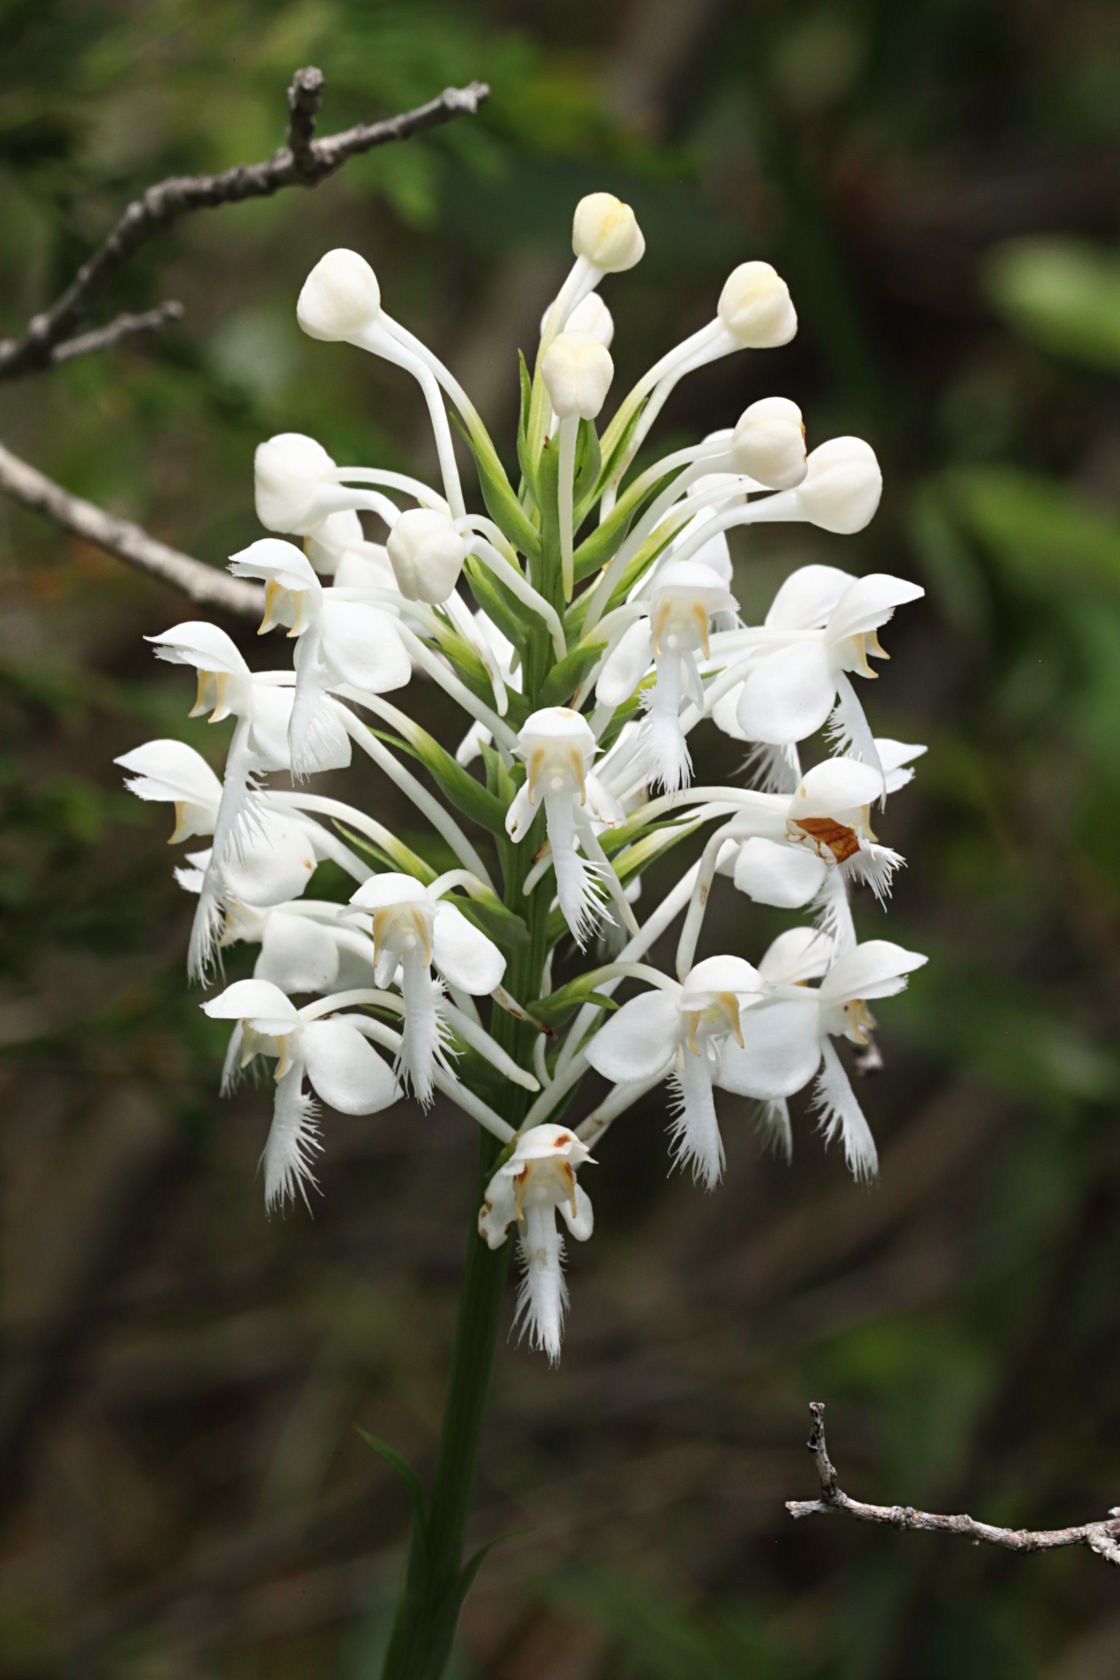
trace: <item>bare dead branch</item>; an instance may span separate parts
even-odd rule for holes
[[[138,314],[125,312],[103,327],[91,330],[55,345],[50,351],[49,361],[52,366],[79,356],[111,347],[126,338],[160,330],[171,322],[183,318],[183,305],[175,300],[168,300],[151,309]]]
[[[313,137],[316,118],[322,102],[324,83],[322,72],[314,67],[306,67],[296,71],[288,91],[290,116],[287,134],[287,142],[295,168],[301,177],[314,169]]]
[[[949,1515],[922,1512],[911,1507],[873,1505],[854,1500],[840,1489],[836,1471],[829,1456],[824,1427],[824,1403],[812,1401],[813,1428],[807,1446],[814,1459],[821,1491],[817,1500],[786,1500],[786,1508],[794,1519],[830,1512],[842,1512],[860,1521],[884,1524],[898,1529],[953,1533],[1019,1553],[1030,1553],[1083,1544],[1110,1563],[1120,1567],[1120,1507],[1111,1507],[1107,1519],[1067,1528],[1037,1531],[1007,1529],[981,1522],[965,1514]]]
[[[259,615],[263,605],[263,593],[254,586],[181,553],[154,538],[132,522],[117,517],[67,491],[0,445],[0,488],[24,505],[44,514],[57,525],[176,587],[196,602],[244,615]]]
[[[265,196],[291,184],[312,187],[339,168],[348,158],[475,112],[490,93],[487,85],[474,81],[466,88],[450,88],[420,107],[376,123],[362,124],[319,140],[312,138],[314,121],[323,94],[322,74],[310,67],[297,72],[289,92],[289,143],[265,162],[236,166],[216,175],[173,177],[146,189],[127,209],[55,303],[32,319],[23,335],[0,342],[0,379],[13,379],[51,366],[53,350],[88,313],[94,299],[142,244],[188,212]]]

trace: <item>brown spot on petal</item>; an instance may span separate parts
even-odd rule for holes
[[[570,1134],[565,1133],[557,1137],[554,1141],[554,1148],[561,1148],[572,1141]]]
[[[828,848],[837,863],[845,861],[860,850],[860,842],[854,830],[829,818],[794,819],[793,826],[802,830],[814,843],[818,856],[823,856],[823,849]]]

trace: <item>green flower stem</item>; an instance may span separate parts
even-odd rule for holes
[[[479,1136],[478,1178],[472,1203],[465,1272],[432,1491],[426,1506],[415,1505],[400,1596],[381,1680],[440,1680],[451,1653],[459,1611],[474,1574],[469,1564],[464,1571],[463,1546],[488,1397],[493,1361],[505,1309],[505,1288],[513,1240],[492,1252],[477,1233],[477,1212],[502,1145],[484,1131]],[[531,939],[509,963],[508,985],[514,996],[532,998],[538,995],[546,950],[549,892],[547,881],[526,900],[521,893],[533,853],[530,844],[500,843],[505,903],[514,908],[523,902]],[[530,1063],[535,1028],[496,1008],[489,1028],[496,1041],[526,1068]],[[524,1117],[530,1093],[510,1084],[504,1117],[516,1128]]]

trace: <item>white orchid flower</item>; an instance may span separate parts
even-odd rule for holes
[[[840,1136],[847,1164],[855,1179],[873,1178],[879,1168],[873,1137],[831,1039],[840,1035],[864,1045],[874,1024],[866,1000],[895,995],[905,989],[908,975],[928,960],[889,941],[875,940],[856,945],[830,963],[830,941],[815,928],[794,928],[773,943],[759,964],[767,995],[742,1017],[743,1043],[724,1058],[724,1074],[729,1088],[768,1103],[775,1126],[788,1127],[786,1100],[819,1074],[813,1099],[827,1143]],[[814,989],[805,982],[823,972],[819,985]]]
[[[239,846],[225,861],[222,878],[229,897],[263,906],[278,905],[302,895],[319,860],[336,854],[336,842],[315,823],[300,818],[295,812],[270,807],[267,794],[256,795],[252,820]],[[170,738],[151,741],[114,760],[133,775],[126,779],[126,788],[141,799],[173,804],[177,822],[168,844],[214,833],[222,796],[222,783],[199,753],[184,743]]]
[[[270,1210],[299,1193],[307,1203],[307,1187],[317,1184],[310,1164],[321,1147],[317,1104],[303,1089],[304,1078],[326,1104],[346,1114],[363,1115],[380,1111],[399,1099],[401,1091],[391,1070],[360,1030],[361,1017],[341,1015],[323,1020],[298,1009],[276,985],[263,979],[237,981],[201,1007],[210,1018],[237,1021],[226,1069],[231,1070],[238,1055],[242,1068],[257,1054],[277,1061],[273,1118],[263,1157],[266,1205]]]
[[[922,597],[923,588],[884,573],[856,579],[835,567],[811,566],[796,571],[779,589],[761,630],[731,631],[712,652],[716,662],[739,645],[745,649],[747,669],[742,681],[727,690],[711,710],[715,723],[737,738],[779,746],[791,745],[818,731],[829,719],[841,752],[849,750],[881,770],[873,740],[849,674],[876,677],[868,657],[888,658],[876,635],[898,606]]]
[[[737,602],[710,566],[695,560],[670,563],[657,571],[650,590],[647,613],[626,631],[601,670],[596,687],[596,702],[613,710],[633,692],[653,661],[657,681],[646,696],[640,748],[651,781],[672,792],[686,784],[691,774],[691,761],[679,717],[682,699],[688,698],[703,712],[704,698],[697,656],[710,657],[709,628],[713,614],[736,611]]]
[[[294,661],[296,682],[289,729],[290,760],[293,777],[302,778],[324,767],[321,754],[333,752],[334,719],[327,696],[331,690],[348,685],[376,695],[406,686],[413,670],[393,615],[377,606],[341,595],[337,589],[324,588],[305,554],[293,544],[275,537],[258,540],[231,558],[229,568],[234,575],[261,579],[266,585],[266,608],[258,633],[286,625],[289,639],[297,639]]]
[[[589,1196],[576,1179],[576,1172],[583,1164],[595,1164],[589,1150],[573,1132],[558,1124],[541,1124],[518,1136],[511,1156],[490,1178],[478,1219],[479,1233],[492,1250],[503,1246],[510,1224],[517,1224],[523,1272],[516,1314],[533,1347],[544,1349],[551,1364],[558,1363],[568,1293],[562,1270],[564,1243],[555,1219],[558,1212],[572,1236],[583,1242],[593,1231],[593,1211]]]
[[[204,621],[186,621],[150,638],[158,659],[194,667],[198,674],[197,699],[191,717],[209,710],[211,724],[235,715],[237,721],[228,751],[220,801],[214,824],[212,853],[201,887],[188,955],[189,972],[196,978],[203,977],[212,962],[218,933],[218,909],[225,889],[222,872],[231,856],[242,856],[254,824],[253,777],[260,772],[290,768],[288,737],[293,701],[292,690],[251,672],[231,638],[217,626]],[[332,718],[322,732],[318,765],[320,769],[343,768],[351,762],[351,742],[344,729]]]
[[[269,905],[232,899],[227,902],[224,929],[220,942],[223,949],[239,942],[260,944],[260,952],[253,969],[254,978],[269,981],[287,994],[313,993],[324,994],[374,985],[374,947],[369,937],[355,922],[347,907],[326,901],[306,900]]]
[[[913,778],[908,762],[925,748],[877,738],[875,745],[884,775],[860,759],[845,757],[826,760],[807,771],[791,797],[771,796],[772,823],[751,812],[743,824],[731,823],[724,836],[733,842],[720,853],[718,872],[731,875],[737,888],[755,901],[783,908],[800,908],[817,897],[833,872],[868,883],[881,902],[889,893],[891,878],[903,861],[898,853],[879,843],[871,825],[871,807],[885,792],[891,793]]]
[[[602,908],[602,892],[608,893],[624,923],[636,931],[633,914],[596,834],[595,822],[607,827],[623,818],[616,801],[590,770],[598,746],[588,723],[581,715],[568,707],[550,707],[533,712],[520,731],[516,750],[527,766],[527,779],[512,799],[504,824],[512,840],[519,843],[530,829],[539,803],[543,804],[560,908],[577,944],[583,949]]]
[[[738,1091],[739,1085],[729,1082],[726,1069],[730,1055],[742,1042],[743,1023],[762,985],[758,970],[741,958],[725,955],[708,958],[693,967],[681,982],[669,981],[628,1001],[602,1026],[586,1050],[587,1062],[604,1076],[617,1084],[652,1084],[669,1077],[675,1088],[675,1109],[671,1133],[676,1165],[691,1165],[695,1177],[711,1190],[718,1183],[724,1168],[724,1151],[715,1110],[713,1087]]]
[[[404,1002],[401,1064],[419,1100],[426,1105],[432,1100],[434,1072],[441,1050],[440,989],[431,974],[433,965],[450,987],[475,996],[489,995],[501,984],[506,964],[498,947],[453,904],[441,898],[438,881],[428,888],[409,874],[386,872],[372,876],[351,898],[351,906],[371,913],[376,985],[385,987],[399,980]]]

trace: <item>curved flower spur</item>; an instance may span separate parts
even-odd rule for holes
[[[866,1001],[895,994],[925,958],[882,939],[859,941],[849,895],[866,883],[875,916],[903,859],[879,838],[884,800],[909,779],[921,747],[875,738],[857,694],[894,611],[923,592],[899,578],[809,564],[786,578],[761,624],[741,618],[725,533],[762,522],[803,521],[838,537],[861,531],[879,504],[881,474],[869,444],[844,436],[807,448],[800,409],[757,388],[734,425],[658,459],[646,439],[679,382],[712,359],[785,345],[798,323],[785,281],[765,262],[743,262],[724,283],[711,317],[655,361],[603,422],[614,379],[611,315],[597,288],[641,259],[645,241],[629,206],[598,192],[575,208],[572,268],[545,312],[533,368],[523,365],[515,480],[454,373],[385,308],[375,273],[357,252],[332,250],[311,271],[296,308],[305,333],[381,357],[417,382],[433,427],[435,482],[376,467],[339,465],[317,440],[286,432],[257,450],[254,499],[266,534],[232,559],[232,570],[266,584],[265,630],[287,630],[293,669],[255,675],[224,631],[192,621],[153,638],[159,657],[197,669],[199,710],[235,721],[222,780],[182,742],[151,742],[122,759],[136,794],[176,805],[176,838],[212,837],[180,879],[200,896],[189,956],[193,976],[208,977],[232,947],[260,945],[255,969],[202,1007],[234,1025],[226,1080],[253,1055],[274,1063],[275,1109],[263,1160],[268,1206],[308,1195],[324,1138],[315,1098],[349,1113],[374,1114],[410,1093],[425,1109],[437,1090],[481,1129],[480,1249],[506,1252],[514,1231],[524,1270],[517,1319],[532,1344],[558,1359],[567,1297],[560,1220],[580,1242],[592,1236],[591,1204],[576,1177],[615,1120],[657,1083],[670,1082],[670,1159],[714,1189],[742,1130],[742,1104],[717,1119],[717,1092],[752,1100],[782,1148],[793,1136],[788,1100],[808,1085],[826,1142],[836,1136],[857,1179],[876,1171],[875,1145],[833,1041],[866,1042],[873,1025]],[[711,893],[733,893],[801,915],[766,951],[703,953]],[[355,749],[370,758],[431,840],[406,842],[371,813],[313,788],[321,770],[346,768]],[[708,723],[749,744],[761,785],[692,786],[691,732]],[[412,681],[438,684],[458,722],[441,742],[420,728],[407,706]],[[349,903],[308,892],[323,859],[339,864],[353,882]],[[641,888],[646,866],[668,853],[690,859],[654,901]],[[472,453],[482,501],[472,512],[453,445],[454,426]],[[578,1119],[579,1085],[593,1070],[611,1089]],[[676,974],[655,965],[655,948],[677,923]],[[615,1012],[619,987],[639,988]]]

